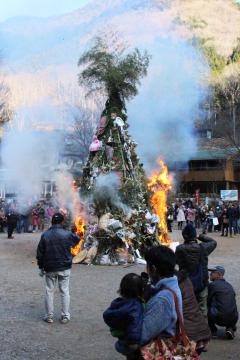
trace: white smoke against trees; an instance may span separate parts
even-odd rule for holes
[[[130,131],[138,144],[138,152],[144,163],[145,170],[150,171],[156,167],[156,160],[161,158],[169,163],[178,162],[187,162],[196,151],[196,138],[194,134],[194,121],[201,115],[199,107],[206,94],[206,89],[203,85],[203,79],[209,71],[199,52],[189,43],[183,40],[178,39],[178,41],[164,38],[159,38],[147,49],[152,56],[147,77],[142,79],[139,91],[139,95],[130,102],[128,106],[128,115],[130,126]]]

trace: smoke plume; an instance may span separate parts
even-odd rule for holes
[[[146,170],[150,170],[156,166],[156,159],[161,158],[168,162],[187,162],[196,150],[196,139],[193,133],[194,122],[200,114],[199,106],[205,95],[205,89],[203,88],[202,79],[208,70],[202,58],[195,48],[185,41],[179,39],[176,41],[169,39],[159,38],[147,49],[152,57],[147,77],[141,81],[141,86],[139,90],[139,95],[129,104],[128,111],[130,126],[130,131],[138,143],[138,151],[141,158],[143,159]]]

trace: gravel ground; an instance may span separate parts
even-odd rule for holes
[[[38,271],[35,260],[35,253],[40,234],[17,234],[13,240],[6,239],[6,234],[0,234],[0,254],[2,279],[0,290],[0,337],[1,341],[0,352],[0,360],[60,360],[64,359],[75,360],[113,360],[124,359],[115,352],[113,347],[114,341],[102,319],[102,312],[116,295],[119,283],[123,275],[130,271],[141,272],[144,267],[139,265],[128,268],[119,267],[74,265],[71,280],[71,322],[65,326],[58,322],[60,311],[59,294],[56,294],[56,318],[53,324],[46,324],[41,319],[44,313],[43,299],[44,293],[43,279],[38,276]],[[240,303],[239,290],[240,282],[239,273],[240,267],[238,259],[240,247],[240,235],[233,238],[221,238],[218,233],[212,236],[218,241],[218,248],[210,258],[210,264],[223,264],[227,270],[226,279],[232,283],[238,295],[238,304]],[[208,353],[200,358],[205,359],[239,359],[240,338],[237,334],[235,341],[228,341],[223,338],[211,342]],[[180,232],[174,231],[172,235],[175,240],[180,238]]]

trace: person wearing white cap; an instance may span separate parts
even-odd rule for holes
[[[236,324],[238,320],[238,313],[236,301],[236,295],[232,285],[227,282],[224,278],[225,270],[223,266],[215,266],[209,268],[210,274],[210,278],[211,282],[208,288],[208,321],[213,337],[217,337],[217,325],[226,328],[225,332],[228,339],[234,339],[236,328]]]

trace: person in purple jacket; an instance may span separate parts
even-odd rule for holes
[[[144,286],[144,282],[140,276],[134,273],[126,274],[121,281],[119,292],[121,297],[119,297],[112,301],[110,306],[103,314],[104,321],[110,328],[112,335],[118,339],[115,345],[116,350],[127,357],[127,359],[131,359],[135,358],[134,352],[139,348],[141,338],[143,315],[143,303],[142,298]]]

